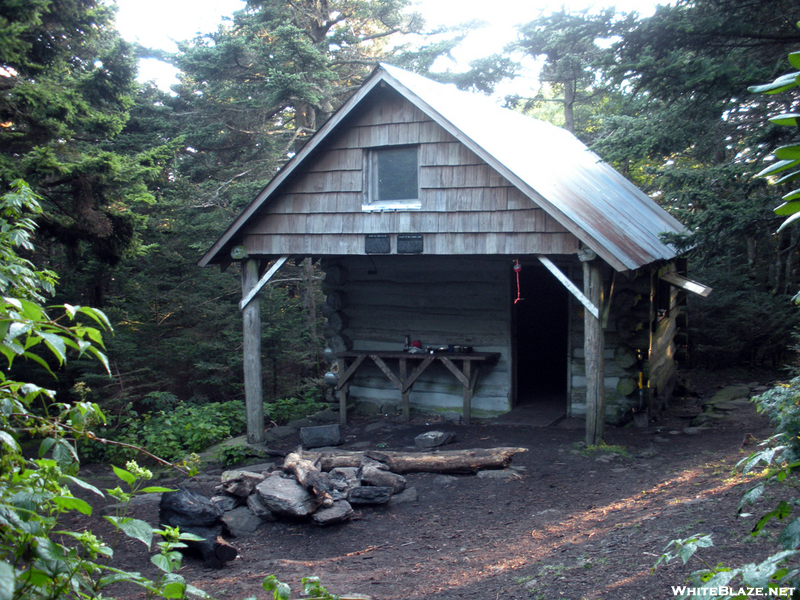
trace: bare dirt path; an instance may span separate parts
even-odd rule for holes
[[[700,396],[676,399],[669,413],[646,428],[609,428],[606,443],[624,448],[625,455],[610,451],[582,452],[583,426],[576,418],[552,427],[486,422],[468,426],[429,422],[358,421],[346,429],[348,444],[401,450],[413,445],[415,435],[433,429],[455,431],[457,440],[446,449],[521,445],[530,451],[514,457],[512,470],[499,477],[411,474],[406,477],[419,494],[416,501],[360,511],[357,520],[323,529],[306,522],[267,523],[254,535],[233,540],[241,556],[220,571],[208,570],[197,558],[187,558],[182,573],[190,582],[220,599],[267,598],[260,581],[271,573],[297,590],[302,576],[317,575],[332,592],[366,594],[377,600],[524,599],[621,600],[674,598],[670,586],[683,584],[692,567],[675,564],[650,571],[668,541],[694,533],[712,533],[716,546],[708,551],[708,562],[736,564],[761,560],[776,550],[777,524],[753,539],[748,534],[754,519],[738,518],[735,510],[749,482],[732,469],[754,446],[741,447],[747,433],[763,439],[772,432],[766,420],[747,404],[726,412],[724,418],[710,420],[705,430],[684,432],[691,417],[718,388],[708,383]],[[123,568],[154,574],[142,543],[125,541],[116,553]],[[158,505],[144,504],[134,508],[134,516],[156,524]],[[102,533],[104,525],[97,515],[82,524]],[[138,592],[119,590],[118,597],[139,597]]]

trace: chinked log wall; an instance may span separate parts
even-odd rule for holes
[[[510,407],[511,381],[511,353],[509,331],[511,297],[510,276],[511,264],[507,258],[400,256],[377,256],[373,257],[345,257],[323,260],[323,266],[327,274],[323,288],[328,294],[325,311],[328,317],[326,336],[334,347],[341,348],[343,344],[361,350],[401,350],[406,334],[426,346],[452,345],[469,345],[482,352],[498,352],[502,355],[496,366],[482,368],[472,405],[475,414],[507,411]],[[410,397],[411,406],[461,411],[463,387],[444,366],[433,364],[414,384]],[[349,391],[351,399],[393,406],[400,403],[399,391],[376,366],[367,361],[357,371]]]
[[[676,330],[675,289],[670,287],[670,305],[674,309],[660,317],[652,306],[653,279],[656,275],[648,269],[626,274],[616,274],[610,312],[605,332],[605,381],[606,421],[613,423],[626,421],[633,410],[638,410],[640,401],[639,384],[639,372],[643,373],[642,401],[645,407],[660,410],[665,406],[675,385],[674,340]],[[586,385],[584,361],[582,308],[576,304],[572,313],[571,346],[571,411],[574,416],[585,415]],[[612,283],[608,278],[605,282],[606,295]]]

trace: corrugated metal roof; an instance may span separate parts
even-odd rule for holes
[[[366,96],[377,85],[384,81],[502,174],[584,243],[618,270],[635,269],[658,260],[674,258],[675,249],[661,242],[659,236],[665,232],[677,233],[684,230],[682,225],[570,133],[565,130],[499,106],[486,97],[460,91],[453,86],[438,83],[421,76],[387,65],[380,65],[360,90],[356,92],[262,191],[198,263],[203,266],[220,260],[219,252],[229,245],[238,231],[270,196]]]

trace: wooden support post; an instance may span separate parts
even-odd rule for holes
[[[265,440],[264,413],[263,405],[261,359],[261,335],[260,300],[256,294],[243,309],[243,352],[245,397],[246,407],[247,441],[251,444],[263,444]],[[253,259],[247,259],[242,262],[242,286],[243,298],[247,297],[258,281],[258,261]]]
[[[590,446],[598,445],[603,440],[605,418],[604,385],[604,336],[601,319],[602,314],[595,315],[585,309],[585,331],[584,342],[585,368],[587,383],[586,412],[586,444]],[[599,259],[583,261],[584,293],[594,306],[603,307],[602,286],[603,282],[602,273],[602,263]]]

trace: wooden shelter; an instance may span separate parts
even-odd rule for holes
[[[587,415],[587,442],[600,441],[604,421],[620,421],[632,412],[655,407],[670,395],[675,379],[675,337],[683,291],[709,292],[679,272],[674,249],[659,236],[684,230],[680,224],[567,131],[496,106],[492,101],[387,65],[379,65],[364,84],[292,158],[198,262],[202,266],[242,261],[248,437],[254,443],[262,439],[260,351],[257,291],[288,258],[320,258],[325,277],[328,343],[337,361],[342,420],[346,420],[348,401],[400,408],[407,417],[411,407],[458,413],[468,422],[471,414],[495,415],[527,402],[568,415]],[[406,340],[420,340],[424,352],[406,351]]]

